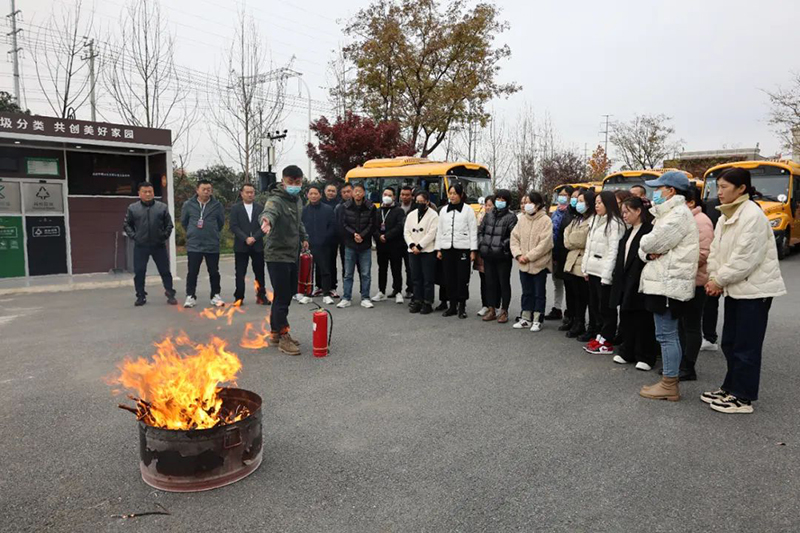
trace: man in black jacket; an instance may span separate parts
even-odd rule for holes
[[[381,208],[377,212],[375,239],[379,274],[379,292],[373,297],[371,301],[383,301],[387,299],[386,289],[388,281],[388,269],[391,264],[393,291],[387,298],[394,298],[397,304],[405,303],[402,292],[402,274],[403,262],[407,249],[404,238],[405,213],[403,209],[395,203],[395,192],[391,187],[387,187],[383,192]]]
[[[123,224],[125,233],[134,243],[134,283],[136,294],[135,306],[143,306],[146,302],[145,279],[149,257],[153,258],[161,277],[168,303],[172,305],[177,305],[166,244],[174,228],[173,223],[166,204],[154,200],[154,190],[152,184],[148,182],[143,182],[138,185],[139,201],[129,205]]]
[[[315,266],[317,287],[320,287],[320,293],[323,297],[323,303],[330,306],[334,301],[331,296],[332,285],[331,272],[331,263],[335,264],[335,256],[338,246],[338,239],[336,239],[336,221],[333,208],[323,202],[321,190],[319,186],[313,184],[308,187],[307,197],[309,202],[303,209],[302,220],[308,235],[308,239]],[[301,300],[301,303],[310,302],[310,298],[305,302]]]
[[[338,298],[337,289],[338,291],[338,278],[337,257],[339,254],[341,246],[340,237],[338,231],[334,230],[334,235],[332,239],[332,251],[329,255],[330,266],[329,267],[332,282],[330,294],[331,298]],[[343,201],[339,196],[339,190],[336,184],[331,182],[326,184],[324,188],[324,196],[321,202],[331,207],[334,213],[334,226],[336,219],[335,213],[337,208]],[[318,279],[317,281],[317,288],[320,295],[322,290]],[[344,260],[344,253],[342,250],[342,265]]]
[[[240,194],[242,202],[234,205],[230,212],[230,229],[234,236],[235,274],[235,284],[234,301],[243,302],[245,294],[245,279],[248,263],[252,263],[252,268],[256,283],[256,303],[260,305],[268,305],[269,301],[266,295],[263,234],[261,230],[259,217],[263,209],[263,205],[255,203],[256,188],[250,183],[245,183],[242,187]]]
[[[361,300],[361,306],[367,308],[375,307],[370,300],[371,270],[371,245],[375,222],[375,207],[365,197],[365,187],[361,184],[357,184],[353,189],[353,198],[338,208],[337,220],[341,238],[345,248],[345,258],[344,289],[342,299],[337,307],[342,308],[351,307],[352,291],[356,264],[360,265],[359,269]]]

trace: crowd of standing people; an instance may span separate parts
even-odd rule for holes
[[[360,305],[371,310],[376,302],[392,300],[423,316],[440,310],[444,317],[468,318],[469,283],[473,269],[480,275],[480,320],[507,324],[512,300],[511,274],[516,263],[521,289],[520,312],[511,327],[539,333],[547,320],[560,321],[556,329],[581,342],[585,351],[643,371],[653,370],[660,355],[662,378],[639,391],[643,398],[679,401],[679,381],[697,380],[696,364],[700,350],[716,350],[717,302],[724,296],[724,322],[720,344],[729,368],[720,388],[702,394],[700,399],[722,413],[751,413],[758,395],[762,350],[772,298],[785,294],[770,224],[754,199],[756,195],[748,170],[731,167],[717,177],[718,206],[704,206],[701,194],[681,171],[670,171],[645,184],[654,190],[651,203],[644,187],[595,193],[593,189],[566,187],[557,194],[557,207],[551,215],[543,195],[535,191],[521,196],[519,213],[511,212],[511,192],[502,188],[483,200],[478,213],[468,204],[461,184],[453,183],[447,192],[448,202],[439,208],[431,203],[428,192],[407,186],[382,190],[379,208],[370,201],[363,185],[309,185],[305,205],[301,198],[303,175],[298,167],[289,165],[263,207],[254,201],[256,188],[249,184],[242,186],[241,199],[230,211],[230,226],[235,238],[236,287],[233,298],[241,305],[245,297],[244,278],[250,264],[256,280],[256,303],[272,306],[270,322],[274,341],[285,354],[300,355],[299,343],[289,333],[288,310],[293,299],[302,304],[321,296],[324,304],[344,308],[352,307],[355,276],[358,272]],[[187,233],[188,268],[185,307],[195,307],[197,278],[202,262],[209,271],[211,305],[222,305],[219,270],[219,235],[226,217],[208,182],[199,181],[196,195],[182,206],[181,222]],[[145,304],[144,275],[149,257],[156,259],[169,303],[177,303],[168,268],[163,272],[166,241],[173,227],[168,212],[154,201],[150,184],[140,184],[140,201],[128,208],[124,230],[135,241],[136,305]],[[316,288],[312,294],[296,294],[299,255],[308,249],[313,256]],[[373,243],[378,263],[378,292],[371,296]],[[547,278],[552,279],[555,303],[547,314]],[[272,303],[266,296],[264,264],[274,291]],[[338,265],[342,271],[342,296],[338,296]]]

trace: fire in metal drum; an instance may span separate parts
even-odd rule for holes
[[[241,404],[249,409],[250,415],[231,424],[209,429],[183,431],[156,428],[139,421],[140,456],[140,467],[142,478],[148,485],[161,490],[173,492],[197,492],[221,487],[235,482],[249,475],[260,466],[262,459],[262,398],[256,394],[243,389],[223,388],[218,395],[223,399],[222,409],[233,413]]]

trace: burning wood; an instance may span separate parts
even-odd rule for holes
[[[143,358],[135,360],[127,359],[119,365],[120,374],[111,381],[137,392],[139,396],[129,396],[136,404],[136,408],[123,405],[118,407],[134,413],[138,419],[151,426],[166,429],[184,430],[205,429],[233,423],[249,415],[247,408],[237,409],[232,413],[222,408],[223,401],[218,395],[221,383],[234,381],[241,367],[241,363],[236,354],[227,351],[227,342],[213,335],[207,344],[194,343],[182,332],[176,338],[168,337],[155,345],[157,349],[151,361]]]

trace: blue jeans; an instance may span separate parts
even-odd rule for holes
[[[531,274],[520,271],[519,274],[522,288],[521,305],[522,311],[534,312],[538,312],[543,315],[546,309],[546,289],[547,271],[543,270],[536,274]]]
[[[682,350],[679,335],[679,320],[673,317],[671,311],[667,310],[664,314],[660,314],[654,313],[654,317],[656,333],[656,338],[661,347],[664,377],[678,377],[682,355]]]
[[[345,253],[345,267],[343,289],[343,299],[348,300],[352,300],[352,292],[354,281],[354,275],[357,262],[359,267],[360,289],[362,301],[370,299],[371,275],[371,264],[372,260],[371,249],[360,251],[350,248],[346,248]]]

